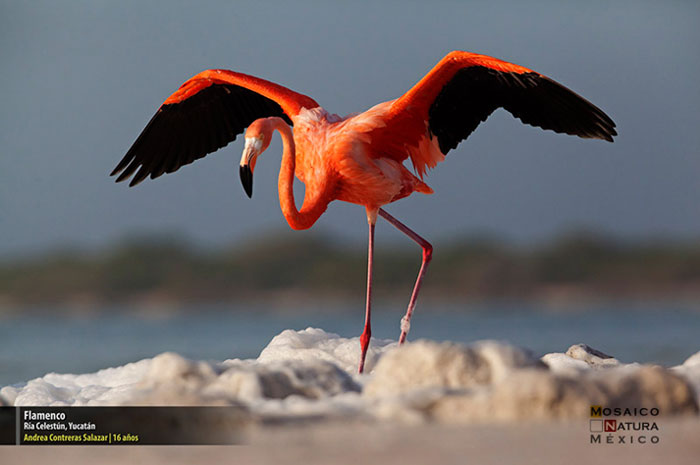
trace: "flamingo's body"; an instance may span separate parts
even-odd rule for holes
[[[365,206],[370,209],[375,209],[416,192],[432,193],[432,189],[406,168],[401,162],[382,153],[380,144],[376,143],[372,133],[384,127],[384,121],[389,111],[391,102],[386,102],[358,115],[342,118],[330,114],[319,108],[312,110],[302,110],[296,119],[293,133],[296,150],[296,163],[295,174],[312,193],[322,193],[325,201],[340,200]],[[436,162],[445,158],[435,145],[422,144],[433,150],[424,152],[411,148],[419,156],[435,157]]]
[[[378,104],[363,113],[342,118],[327,112],[312,99],[265,80],[226,70],[207,70],[191,78],[166,100],[112,174],[119,174],[118,182],[134,175],[130,185],[171,172],[226,145],[247,127],[245,148],[241,160],[241,179],[248,196],[252,195],[252,175],[257,158],[268,146],[274,129],[280,132],[284,145],[279,181],[280,204],[285,217],[292,229],[310,228],[334,199],[362,205],[366,208],[369,227],[368,279],[365,329],[361,338],[361,373],[371,333],[370,319],[374,227],[379,214],[423,247],[423,261],[406,316],[402,320],[400,342],[405,340],[419,289],[432,253],[431,245],[380,207],[416,192],[429,194],[433,191],[422,179],[427,170],[433,168],[497,108],[503,107],[526,123],[582,137],[612,140],[615,124],[601,110],[557,83],[529,69],[493,58],[466,52],[451,52],[414,87],[398,99]],[[292,189],[295,176],[305,184],[305,196],[301,210],[296,207]],[[408,158],[412,162],[413,173],[403,164]]]

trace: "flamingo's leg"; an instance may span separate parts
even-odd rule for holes
[[[417,278],[405,316],[401,320],[401,332],[399,340],[399,344],[403,344],[410,329],[410,320],[416,305],[417,297],[420,290],[425,273],[432,258],[432,254],[433,248],[431,244],[412,230],[398,220],[382,209],[379,209],[378,213],[399,230],[405,234],[422,247],[423,250],[421,267]]]
[[[371,336],[371,304],[372,288],[373,266],[374,242],[374,236],[377,211],[373,210],[367,209],[368,222],[369,226],[368,253],[367,289],[366,296],[366,309],[364,330],[360,338],[361,348],[361,356],[358,369],[358,373],[363,373],[366,355]]]

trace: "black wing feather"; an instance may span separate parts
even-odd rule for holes
[[[165,173],[171,173],[188,164],[227,145],[239,134],[256,119],[273,116],[281,117],[292,126],[292,121],[277,102],[246,88],[231,84],[214,84],[178,103],[162,105],[147,125],[129,150],[112,172],[112,176],[119,174],[116,181],[121,182],[134,175],[129,185],[134,186],[149,176],[153,179]]]
[[[504,72],[481,66],[472,66],[458,71],[442,89],[429,109],[429,129],[438,139],[440,149],[444,155],[465,139],[497,108],[504,108],[524,123],[561,133],[579,136],[585,138],[600,138],[611,142],[616,134],[615,124],[602,110],[563,86],[548,78],[533,72],[526,73]]]

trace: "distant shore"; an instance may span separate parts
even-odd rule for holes
[[[365,249],[342,247],[322,237],[270,236],[230,248],[202,251],[181,240],[157,236],[146,236],[90,253],[73,250],[59,251],[29,258],[0,261],[0,314],[15,310],[34,311],[43,308],[94,309],[108,307],[173,307],[236,302],[307,301],[353,301],[363,294],[366,269]],[[468,238],[443,244],[437,249],[424,285],[422,298],[471,304],[498,301],[524,301],[564,308],[592,302],[619,301],[671,301],[700,302],[700,241],[624,241],[602,236],[582,233],[564,236],[543,246],[524,249],[483,238]],[[376,296],[380,299],[403,300],[407,297],[420,264],[420,253],[408,247],[377,251],[375,277]]]

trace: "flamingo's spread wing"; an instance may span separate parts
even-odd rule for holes
[[[381,155],[403,160],[410,156],[417,172],[422,175],[427,167],[434,167],[438,160],[434,153],[437,148],[444,155],[465,139],[497,108],[504,108],[525,123],[561,133],[611,141],[616,134],[615,124],[604,112],[580,96],[552,80],[532,70],[488,56],[456,51],[448,54],[416,85],[391,105],[385,120],[386,126],[373,131],[372,137],[385,142],[390,150]],[[405,143],[404,149],[388,142],[398,137]]]
[[[153,179],[165,173],[170,173],[228,144],[249,125],[258,118],[274,116],[283,117],[290,125],[302,108],[314,108],[319,105],[311,98],[265,80],[226,70],[208,70],[198,74],[186,82],[164,102],[124,157],[110,175],[119,174],[117,182],[123,181],[136,172],[129,186],[134,186],[149,176]]]

